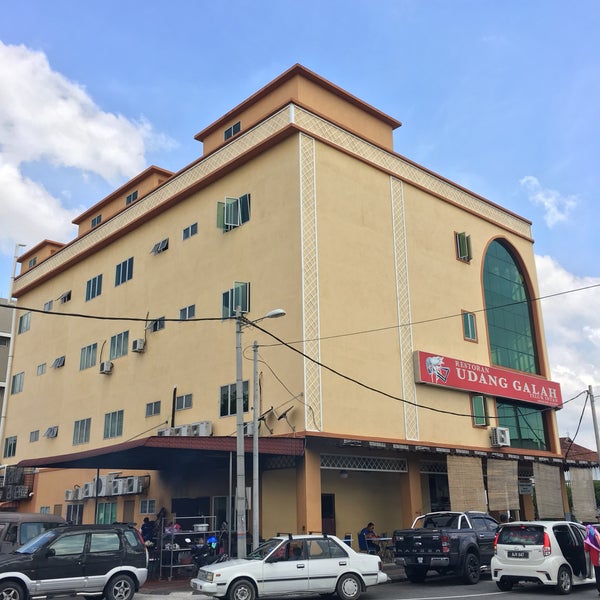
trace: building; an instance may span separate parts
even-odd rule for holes
[[[400,122],[297,64],[196,135],[203,146],[202,157],[175,174],[152,166],[78,217],[79,237],[65,245],[47,240],[22,255],[14,289],[20,311],[2,447],[4,463],[39,469],[33,497],[21,506],[63,513],[80,520],[140,520],[162,508],[179,516],[211,515],[216,525],[231,517],[237,438],[236,310],[241,310],[243,370],[246,487],[252,487],[252,424],[259,427],[260,534],[265,537],[277,531],[355,532],[371,520],[381,532],[412,523],[414,516],[430,509],[467,508],[534,516],[533,486],[541,516],[563,517],[566,498],[555,412],[562,406],[560,386],[550,379],[529,221],[395,153],[391,136]],[[278,307],[287,311],[284,318],[253,323]],[[256,508],[248,491],[247,524],[253,523]]]
[[[0,310],[0,406],[4,406],[4,399],[6,394],[7,382],[8,361],[9,357],[10,342],[12,337],[11,326],[12,322],[11,315],[11,311],[7,310]],[[0,298],[0,304],[7,304],[8,300]]]

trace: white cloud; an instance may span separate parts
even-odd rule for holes
[[[598,387],[593,389],[595,395],[600,399],[600,313],[597,308],[600,304],[600,286],[600,281],[600,277],[578,277],[567,271],[554,259],[548,256],[536,256],[536,265],[541,297],[556,295],[545,299],[541,302],[552,379],[561,383],[563,401],[567,401],[586,391],[590,385]],[[558,412],[559,431],[560,435],[574,437],[585,402],[585,393],[575,400],[566,403],[562,411]],[[577,442],[594,450],[595,444],[590,409],[588,404]],[[582,290],[565,293],[571,290]]]
[[[563,196],[557,191],[542,187],[539,181],[536,177],[528,175],[522,178],[519,183],[527,190],[530,202],[544,210],[544,219],[548,227],[551,228],[558,223],[566,220],[571,212],[577,205],[577,196]]]
[[[52,70],[45,55],[23,46],[4,45],[0,40],[0,253],[12,256],[15,242],[32,245],[46,238],[67,242],[75,233],[71,220],[86,207],[67,209],[39,182],[28,178],[22,173],[26,164],[34,162],[52,168],[68,168],[78,170],[84,180],[91,174],[98,175],[114,186],[141,172],[146,166],[145,154],[149,149],[172,147],[174,143],[164,135],[156,134],[147,120],[132,121],[121,115],[104,111],[98,107],[83,87]]]

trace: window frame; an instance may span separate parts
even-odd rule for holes
[[[124,411],[122,408],[121,410],[113,411],[104,415],[104,420],[103,439],[111,439],[123,436]]]
[[[129,330],[127,330],[111,336],[110,345],[109,360],[114,360],[128,354],[129,334]]]
[[[91,368],[95,366],[97,362],[97,343],[93,343],[89,345],[81,348],[80,357],[80,363],[79,370],[85,370]]]
[[[102,281],[103,277],[102,274],[99,274],[94,277],[90,279],[86,282],[86,286],[85,299],[86,302],[95,298],[101,295],[102,291]]]
[[[193,394],[191,393],[186,394],[176,395],[175,400],[175,407],[174,407],[176,411],[186,410],[192,408],[193,404]]]
[[[128,206],[134,202],[138,199],[138,190],[135,190],[130,194],[126,196],[126,198],[125,205]]]
[[[471,412],[473,425],[475,427],[488,427],[490,422],[488,408],[488,404],[486,396],[481,394],[471,394],[470,397]]]
[[[146,403],[145,416],[150,417],[160,415],[161,407],[161,401],[157,400],[152,402]]]
[[[461,310],[463,337],[464,341],[474,342],[478,342],[477,325],[476,314],[470,311]]]
[[[17,436],[16,435],[12,436],[8,436],[5,438],[3,458],[7,458],[13,457],[16,455],[17,441]]]
[[[10,390],[11,395],[23,392],[24,384],[24,379],[25,371],[14,374],[11,379],[11,392]]]
[[[234,286],[222,294],[222,318],[225,319],[236,317],[236,307],[239,306],[242,314],[250,312],[250,282],[234,282]]]
[[[66,361],[66,357],[67,356],[63,355],[54,359],[51,366],[52,368],[56,369],[64,367]]]
[[[74,421],[73,436],[73,441],[72,445],[78,445],[85,444],[90,442],[91,422],[91,417],[86,418]]]
[[[40,430],[39,429],[30,431],[29,436],[29,442],[32,443],[39,441],[40,434]]]
[[[239,120],[231,125],[231,126],[224,130],[224,141],[226,141],[230,139],[239,133],[240,133],[241,129],[241,120]]]
[[[166,238],[154,244],[153,248],[151,249],[150,253],[156,255],[166,251],[169,247],[169,238]]]
[[[195,304],[192,304],[185,307],[181,308],[179,312],[180,314],[179,318],[182,322],[183,321],[189,320],[195,318]]]
[[[236,389],[237,383],[231,383],[220,387],[219,404],[219,417],[226,417],[235,416],[237,413],[237,402],[236,395],[237,391]],[[242,384],[243,386],[243,413],[247,413],[249,410],[249,380],[243,380]],[[225,403],[227,404],[227,413],[224,413]],[[224,393],[227,389],[227,397],[225,400]]]
[[[90,225],[92,229],[96,227],[101,224],[102,220],[102,214],[99,214],[97,215],[91,219],[90,224]]]
[[[246,193],[238,197],[226,197],[224,201],[217,202],[217,227],[221,229],[225,233],[237,228],[250,221],[251,215],[251,193]]]
[[[30,330],[31,322],[31,311],[29,311],[19,316],[19,320],[17,333],[20,334],[24,333]]]
[[[455,236],[456,254],[458,260],[463,262],[468,263],[472,260],[471,239],[471,236],[464,232],[455,232]]]
[[[182,240],[184,240],[188,239],[192,237],[198,233],[198,222],[195,222],[182,229]]]
[[[115,270],[115,287],[122,285],[128,281],[132,279],[133,275],[134,261],[134,257],[130,257],[122,261],[116,265]]]

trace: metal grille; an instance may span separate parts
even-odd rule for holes
[[[406,459],[400,458],[377,457],[339,455],[333,455],[323,454],[321,457],[321,469],[364,471],[391,472],[399,472],[404,473],[408,472],[408,468]]]
[[[276,455],[263,458],[261,456],[261,470],[275,470],[295,468],[296,466],[296,457],[292,456],[280,455]]]
[[[420,473],[425,474],[447,474],[448,471],[446,462],[433,461],[425,460],[421,460],[419,467]]]

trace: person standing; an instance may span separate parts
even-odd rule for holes
[[[600,596],[600,535],[596,529],[591,525],[586,525],[586,536],[584,540],[584,550],[589,553],[592,565],[594,569],[597,589]]]

